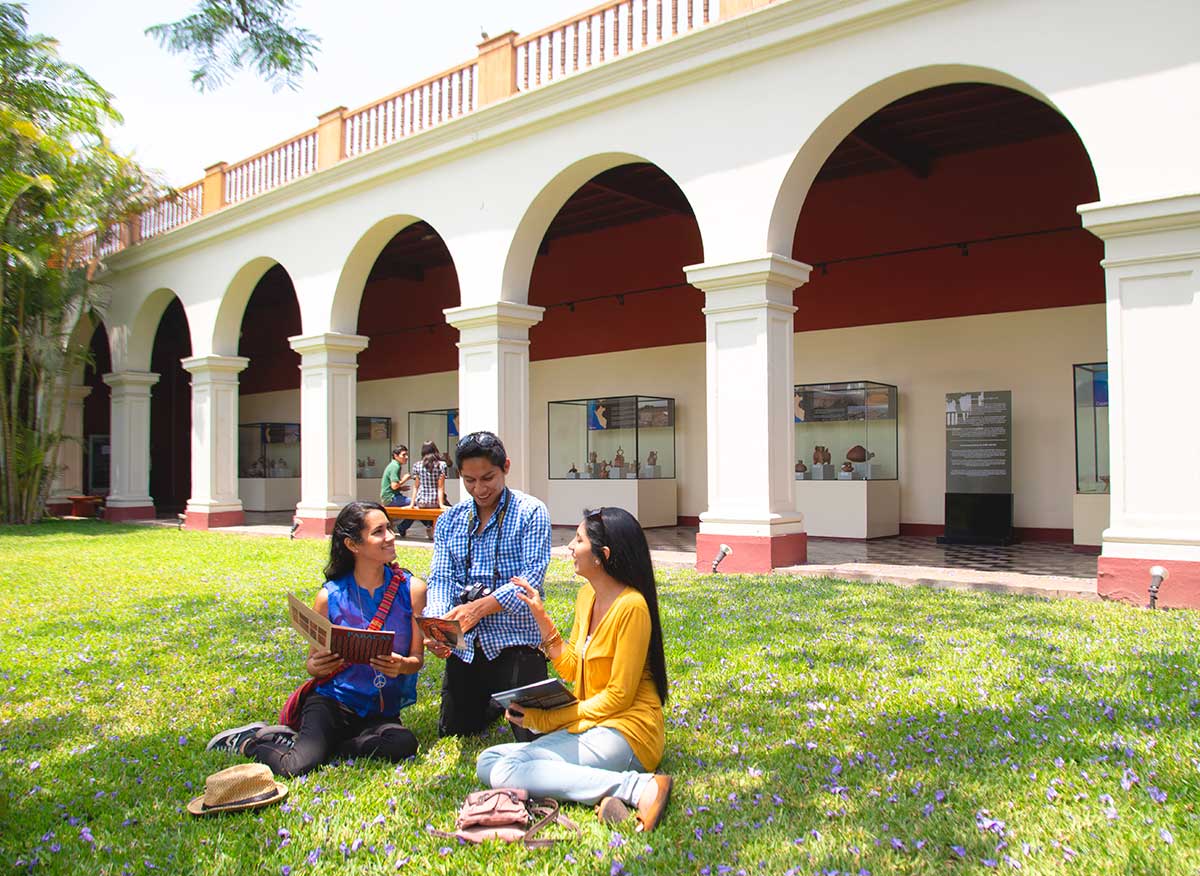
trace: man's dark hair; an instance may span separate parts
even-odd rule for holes
[[[492,432],[484,431],[476,431],[468,434],[460,439],[456,447],[455,456],[456,467],[461,471],[464,461],[473,458],[484,458],[490,461],[495,466],[502,468],[507,460],[507,452],[500,438]]]
[[[402,453],[407,453],[408,449],[406,445],[400,444],[394,447],[392,451],[392,455],[393,457]]]

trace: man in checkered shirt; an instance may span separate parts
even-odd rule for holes
[[[510,580],[520,576],[541,593],[550,556],[551,530],[547,507],[536,498],[506,486],[505,479],[511,464],[501,440],[491,432],[474,432],[460,439],[455,451],[462,485],[470,496],[441,515],[436,525],[433,563],[429,574],[426,615],[459,620],[465,635],[464,647],[454,651],[427,638],[426,649],[447,660],[439,720],[439,736],[480,734],[504,711],[491,703],[491,694],[546,679],[546,659],[539,649],[541,634],[528,606],[518,598],[519,589]],[[530,731],[511,725],[516,741],[530,741],[534,736]]]

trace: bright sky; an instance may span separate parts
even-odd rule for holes
[[[352,109],[476,56],[482,28],[492,37],[509,29],[526,34],[588,9],[596,0],[521,0],[507,4],[489,0],[350,0],[298,0],[295,21],[321,38],[316,71],[305,76],[299,91],[273,90],[245,72],[218,90],[201,94],[190,85],[191,58],[169,55],[144,33],[146,26],[179,19],[192,10],[195,0],[106,0],[26,0],[30,31],[57,38],[63,58],[82,67],[112,93],[126,123],[112,134],[116,146],[133,153],[144,166],[161,171],[169,182],[179,186],[201,178],[204,167],[222,161],[234,162],[314,125],[319,114],[342,104]]]

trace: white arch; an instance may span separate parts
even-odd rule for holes
[[[350,334],[357,333],[358,314],[367,279],[378,257],[383,249],[394,236],[413,224],[424,220],[412,214],[396,214],[378,220],[357,239],[345,260],[332,298],[329,322],[332,331]],[[429,222],[435,233],[441,238],[437,228]],[[451,254],[451,268],[456,267]]]
[[[261,256],[250,259],[237,270],[225,288],[214,323],[212,339],[212,351],[215,356],[237,356],[242,321],[250,298],[255,288],[266,272],[280,263],[273,258]]]
[[[564,204],[580,187],[599,174],[618,166],[633,163],[650,163],[670,177],[660,164],[642,156],[623,152],[605,152],[585,157],[559,170],[538,192],[524,212],[510,242],[503,269],[500,300],[518,303],[528,303],[529,284],[538,250],[547,229]],[[679,182],[672,177],[672,181],[683,191]],[[701,229],[702,249],[703,245],[703,229]]]
[[[133,318],[125,326],[114,326],[109,333],[110,353],[112,353],[114,370],[149,371],[155,337],[163,314],[173,299],[180,298],[175,291],[166,287],[160,287],[149,294],[140,304]],[[188,326],[188,339],[192,349],[195,347],[185,309],[185,320]]]
[[[890,103],[919,91],[944,85],[963,83],[979,83],[1004,86],[1032,97],[1062,113],[1052,100],[1029,84],[999,70],[967,65],[931,65],[900,72],[879,81],[849,97],[818,125],[797,152],[784,177],[772,209],[768,230],[767,251],[791,255],[792,242],[801,209],[817,174],[838,144],[862,122]]]

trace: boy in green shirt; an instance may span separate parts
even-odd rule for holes
[[[406,474],[402,473],[402,466],[407,463],[409,456],[408,448],[404,445],[397,445],[392,452],[392,460],[385,469],[381,479],[380,490],[380,502],[386,507],[404,507],[410,504],[410,499],[402,491],[411,479],[411,473]]]

